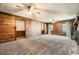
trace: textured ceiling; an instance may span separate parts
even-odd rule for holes
[[[45,22],[52,22],[53,19],[57,21],[66,20],[72,19],[76,17],[77,13],[78,9],[79,11],[78,7],[79,9],[79,4],[77,3],[36,3],[34,4],[33,2],[33,6],[31,2],[30,4],[24,3],[24,5],[20,3],[8,3],[10,4],[6,3],[2,4],[4,3],[0,3],[0,11],[1,11],[13,14],[25,17],[37,20]],[[29,12],[27,6],[31,6],[31,8]],[[20,6],[17,6],[18,5]]]

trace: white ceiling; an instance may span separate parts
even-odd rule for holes
[[[32,4],[34,5],[25,3],[27,5],[33,5],[32,6],[29,12],[28,11],[27,6],[22,5],[24,4],[18,3],[8,3],[10,4],[6,3],[0,3],[0,11],[1,11],[13,14],[21,16],[28,18],[29,18],[41,21],[46,22],[52,22],[53,19],[57,21],[66,20],[72,19],[76,17],[77,13],[77,12],[79,9],[79,4],[77,3],[38,3]],[[20,7],[17,7],[18,4]],[[26,6],[26,10],[25,8]]]

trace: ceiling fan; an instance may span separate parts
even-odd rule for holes
[[[33,8],[31,7],[36,8],[36,5],[32,3],[26,3],[28,4],[24,3],[20,3],[22,4],[17,4],[17,7],[22,8],[20,9],[27,10],[29,15],[30,12],[32,16],[33,15],[34,18],[36,18],[36,14],[40,14],[40,12],[36,12],[30,9]]]
[[[40,14],[40,11],[46,12],[45,13],[57,13],[57,11],[47,10],[47,9],[42,9],[42,8],[39,8],[36,6],[36,4],[33,3],[21,3],[21,5],[17,5],[19,8],[25,9],[25,10],[28,10],[28,12],[30,13],[30,11],[34,18],[35,17],[36,18],[36,15],[39,15]],[[32,10],[33,7],[33,10]],[[21,6],[21,5],[23,5]]]

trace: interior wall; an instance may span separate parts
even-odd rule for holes
[[[31,23],[32,27],[31,29],[32,31],[32,36],[34,36],[41,35],[42,29],[42,23],[38,21],[32,20],[32,25]]]
[[[26,37],[31,37],[32,35],[31,26],[32,28],[32,20],[30,19],[25,19],[26,21],[26,31],[25,29],[26,33]]]
[[[62,23],[61,22],[57,22],[53,24],[53,32],[56,33],[60,33],[62,30]]]
[[[15,40],[15,16],[9,14],[1,13],[0,11],[0,43],[3,42],[12,41],[10,40]]]
[[[64,35],[65,37],[66,33],[66,28],[65,24],[66,26],[65,22],[61,21],[63,22],[57,22],[53,24],[53,34],[60,35]]]
[[[17,21],[16,17],[18,17],[10,14],[9,14],[1,12],[0,15],[0,42],[6,42],[10,41],[15,40],[17,36],[16,37],[17,32],[16,32],[19,28],[19,31],[22,30],[24,31],[23,27],[22,29],[22,24],[21,26],[18,24],[20,28],[19,27],[16,31],[16,19]],[[26,29],[25,30],[25,35],[26,37],[30,37],[34,36],[41,35],[42,29],[42,24],[44,23],[30,19],[23,18],[27,21],[24,22],[26,23],[25,27]],[[24,32],[20,32],[23,33],[24,33]],[[24,36],[24,35],[23,34],[23,36]]]
[[[70,21],[68,22],[67,20],[66,25],[66,35],[67,37],[71,37],[70,25]]]
[[[53,34],[62,35],[64,35],[68,37],[71,37],[72,33],[74,29],[73,27],[75,27],[73,25],[74,19],[73,19],[69,21],[63,21],[54,23],[53,26]]]
[[[53,34],[51,33],[53,30],[53,24],[48,24],[48,34]]]
[[[26,37],[29,37],[41,35],[42,29],[42,22],[37,21],[29,19],[26,19]]]

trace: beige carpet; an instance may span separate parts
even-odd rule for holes
[[[77,46],[74,40],[73,42],[70,38],[62,36],[52,35],[40,35],[42,36],[38,36],[30,38],[20,38],[22,39],[18,38],[18,40],[6,43],[1,43],[0,46],[0,54],[2,55],[6,54],[4,55],[64,55],[77,54]]]

